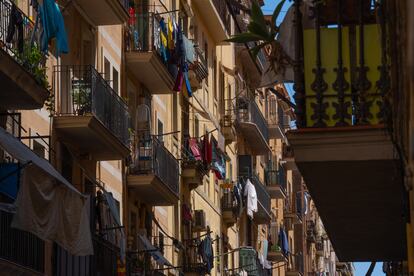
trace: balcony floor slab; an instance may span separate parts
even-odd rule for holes
[[[406,241],[404,213],[404,189],[402,177],[402,172],[396,151],[389,135],[383,127],[351,127],[347,128],[303,129],[288,132],[288,139],[294,150],[296,163],[315,202],[329,236],[340,261],[396,261],[406,258]]]

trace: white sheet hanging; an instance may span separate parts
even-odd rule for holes
[[[42,239],[56,242],[70,253],[78,256],[93,255],[93,250],[88,211],[90,206],[88,198],[75,189],[48,161],[38,156],[29,148],[1,127],[0,130],[0,147],[24,164],[28,164],[22,171],[22,176],[19,191],[15,202],[16,208],[16,212],[13,218],[12,227],[30,232]]]

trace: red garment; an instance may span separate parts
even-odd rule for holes
[[[182,89],[183,82],[184,76],[182,71],[180,70],[178,73],[175,83],[173,90],[173,91],[180,92]]]
[[[193,155],[195,159],[199,161],[202,160],[202,154],[201,152],[196,138],[193,138],[189,139],[189,146]]]
[[[129,9],[129,25],[135,25],[136,21],[136,17],[135,8],[131,7]]]
[[[183,204],[182,207],[183,217],[184,221],[188,222],[191,221],[192,221],[192,216],[191,211],[187,204]]]
[[[205,137],[207,141],[207,159],[208,163],[211,163],[212,161],[212,145],[211,141],[210,141],[207,139],[209,138],[207,134]]]
[[[212,161],[212,146],[209,140],[208,134],[206,134],[203,139],[203,159],[206,164],[210,164]]]

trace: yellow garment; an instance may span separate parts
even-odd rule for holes
[[[173,48],[174,50],[175,45],[173,37],[173,25],[171,20],[169,19],[167,23],[168,29],[168,49],[172,50]]]
[[[160,36],[161,42],[164,47],[167,47],[167,38],[163,31],[161,29],[160,34]]]

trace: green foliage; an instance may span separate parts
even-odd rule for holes
[[[45,60],[44,56],[39,47],[36,45],[30,46],[27,42],[24,46],[22,54],[17,52],[16,57],[19,63],[21,64],[32,73],[36,81],[41,85],[47,89],[51,88],[50,87],[47,79],[46,72],[47,68],[43,64]]]
[[[266,21],[263,13],[256,0],[252,2],[251,19],[247,27],[247,31],[243,33],[235,35],[224,41],[238,43],[246,43],[255,42],[257,46],[250,48],[250,51],[255,58],[262,49],[268,46],[269,51],[266,52],[270,65],[269,70],[272,70],[278,73],[285,70],[285,66],[292,62],[290,60],[284,52],[283,49],[276,39],[280,27],[276,25],[276,21],[286,0],[282,0],[276,7],[272,15],[272,19],[269,25]]]
[[[81,80],[78,81],[73,83],[72,84],[72,98],[74,107],[73,109],[80,115],[82,115],[91,112],[91,92],[90,85]]]

